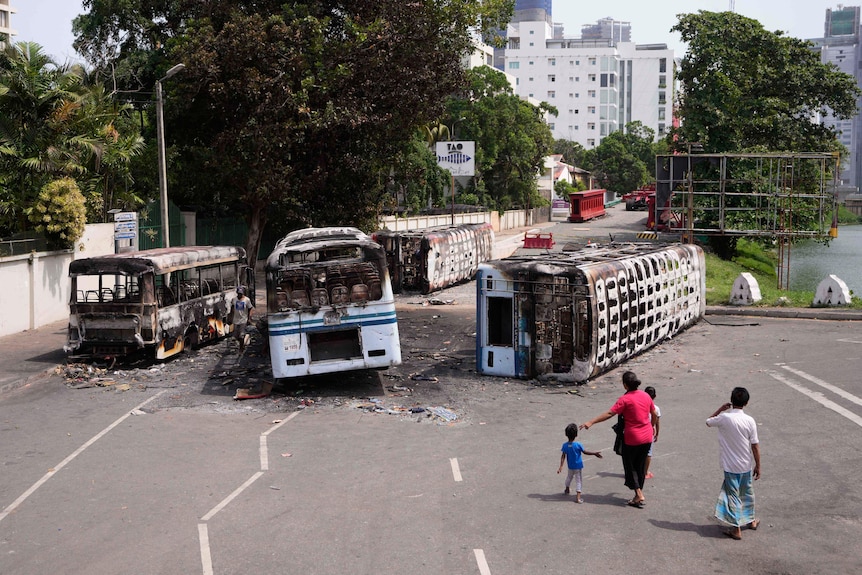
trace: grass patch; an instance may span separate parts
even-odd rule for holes
[[[767,307],[778,306],[807,308],[812,306],[815,291],[795,290],[779,290],[776,270],[778,254],[750,241],[741,238],[737,246],[737,254],[732,261],[725,261],[710,253],[706,253],[706,295],[707,305],[728,305],[733,284],[740,273],[747,272],[752,274],[758,283],[763,299],[754,306]],[[853,309],[862,309],[862,299],[853,296],[849,307]]]

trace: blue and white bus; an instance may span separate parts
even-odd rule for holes
[[[350,227],[310,228],[292,232],[278,242],[266,262],[267,308],[267,328],[273,375],[275,379],[371,368],[384,369],[401,363],[400,341],[393,293],[383,248],[360,230]]]

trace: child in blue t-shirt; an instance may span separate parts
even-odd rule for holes
[[[562,471],[564,462],[568,462],[568,474],[565,483],[565,494],[570,494],[570,486],[573,478],[575,478],[576,484],[576,503],[584,503],[581,497],[582,483],[582,473],[583,465],[582,454],[593,455],[602,459],[602,455],[600,451],[593,452],[587,451],[583,448],[582,444],[574,441],[578,433],[578,427],[576,423],[571,423],[564,429],[568,440],[562,447],[562,452],[559,467],[557,471],[558,475]]]

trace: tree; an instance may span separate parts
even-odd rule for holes
[[[831,151],[839,149],[834,130],[812,119],[818,116],[824,117],[831,113],[843,120],[856,115],[856,102],[860,92],[853,77],[842,72],[831,63],[823,64],[810,42],[785,36],[780,31],[768,32],[755,20],[730,12],[719,13],[700,11],[695,14],[683,14],[672,30],[679,32],[688,49],[681,62],[678,76],[683,88],[678,111],[682,126],[675,130],[677,148],[682,151],[688,142],[699,142],[707,153],[738,152],[759,146],[772,151]]]
[[[568,140],[559,139],[554,141],[553,146],[553,153],[562,155],[565,162],[576,167],[584,168],[584,157],[586,150],[580,143]]]
[[[699,142],[705,152],[830,152],[843,150],[832,128],[814,119],[831,115],[846,120],[856,114],[856,102],[860,95],[855,79],[830,63],[824,64],[810,42],[784,36],[782,32],[767,32],[758,21],[729,12],[717,13],[701,11],[696,14],[683,14],[674,28],[688,45],[678,76],[683,86],[679,107],[681,127],[673,131],[670,139],[679,151],[686,151],[690,143]],[[721,224],[722,229],[752,229],[754,200],[741,192],[725,198],[727,217]],[[797,229],[812,229],[820,224],[815,202],[801,197],[794,202],[793,226]],[[752,167],[739,167],[736,172],[720,175],[730,181],[768,181],[768,175],[759,173]],[[800,174],[797,182],[809,182],[794,187],[801,194],[817,191],[817,182],[830,178],[830,174]],[[732,253],[735,239],[725,235],[712,237],[709,242],[721,253]],[[718,227],[716,210],[704,211],[702,224],[707,227]],[[707,164],[697,164],[698,178],[718,180],[720,174],[705,174],[711,167]],[[718,196],[703,196],[700,201],[705,205],[717,204]]]
[[[140,151],[141,141],[132,122],[125,122],[124,107],[118,106],[101,85],[88,85],[86,72],[78,66],[59,66],[35,43],[20,43],[7,49],[0,57],[0,235],[26,230],[29,222],[23,215],[46,184],[62,177],[73,177],[89,199],[91,221],[105,221],[107,211],[115,201],[124,207],[135,204],[136,197],[130,187],[132,183],[128,168],[130,158]]]
[[[621,132],[614,132],[603,139],[599,146],[590,150],[586,154],[585,161],[590,170],[596,186],[622,194],[638,188],[648,180],[649,174],[647,167],[641,159],[627,147],[627,141]]]
[[[88,30],[95,39],[92,55],[109,54],[105,62],[120,65],[124,55],[138,54],[135,61],[158,62],[155,69],[162,72],[172,63],[183,62],[187,69],[171,81],[165,110],[169,141],[183,170],[174,196],[190,204],[224,206],[249,223],[248,252],[255,259],[263,227],[273,217],[283,231],[299,225],[353,224],[371,228],[383,201],[393,159],[421,126],[441,116],[446,96],[457,89],[462,78],[461,57],[470,51],[474,27],[499,23],[512,4],[510,0],[441,3],[433,0],[361,2],[284,2],[267,0],[252,4],[238,0],[212,2],[131,0],[118,6],[103,0],[89,0],[90,16],[75,22],[81,41]]]
[[[544,103],[537,107],[514,95],[505,75],[486,66],[467,71],[466,89],[458,96],[451,99],[448,106],[448,115],[451,120],[462,119],[458,126],[459,139],[476,140],[476,191],[480,201],[489,208],[503,210],[516,206],[523,207],[537,206],[541,201],[537,194],[536,180],[544,165],[544,159],[550,153],[553,140],[550,130],[544,118],[547,113],[556,114],[556,109]]]

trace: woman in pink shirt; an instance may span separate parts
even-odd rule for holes
[[[633,372],[627,370],[622,377],[622,382],[626,391],[609,410],[581,425],[580,429],[589,429],[592,425],[609,419],[616,415],[622,415],[624,420],[624,438],[622,455],[625,477],[625,485],[634,491],[634,496],[627,504],[634,507],[643,508],[645,500],[642,490],[645,482],[645,472],[647,456],[653,441],[653,427],[657,418],[657,413],[651,397],[646,393],[638,389],[641,382]]]

